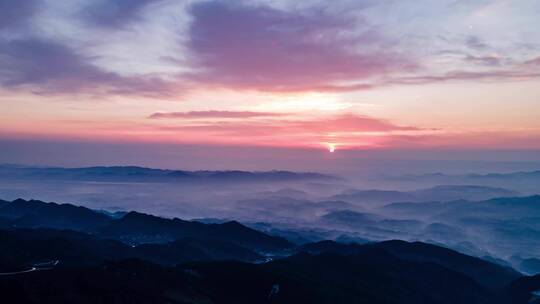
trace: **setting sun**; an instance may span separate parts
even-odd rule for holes
[[[328,147],[329,152],[333,153],[335,151],[336,145],[331,143],[330,144],[329,142]]]

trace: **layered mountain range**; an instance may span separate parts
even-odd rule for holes
[[[283,238],[269,235],[233,221],[217,224],[208,224],[178,219],[170,219],[134,212],[110,214],[68,204],[47,203],[35,200],[28,200],[0,201],[0,289],[3,299],[24,303],[312,303],[527,303],[534,298],[534,291],[540,288],[540,278],[525,276],[511,268],[434,245],[420,242],[388,241],[363,244],[326,241],[297,245]]]

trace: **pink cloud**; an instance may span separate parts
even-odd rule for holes
[[[418,128],[406,126],[398,126],[387,121],[375,118],[350,114],[345,114],[345,115],[317,120],[296,122],[291,123],[289,127],[300,129],[321,132],[378,132],[401,131],[406,131],[419,130]]]
[[[526,65],[536,66],[540,66],[540,56],[526,61],[523,63]]]
[[[197,70],[190,78],[201,83],[232,87],[238,89],[251,89],[267,91],[350,90],[369,88],[369,84],[350,84],[390,72],[395,72],[414,69],[415,65],[408,57],[389,51],[391,44],[382,35],[363,22],[345,15],[333,15],[321,10],[315,10],[299,12],[287,12],[264,6],[251,6],[233,2],[204,2],[194,4],[191,9],[193,20],[190,29],[188,46]],[[355,34],[350,31],[358,25],[365,27],[363,32]]]
[[[270,120],[254,121],[202,122],[196,123],[188,122],[178,125],[156,126],[158,132],[169,133],[173,136],[177,136],[183,139],[190,138],[206,142],[231,143],[249,145],[293,146],[306,147],[319,147],[329,142],[338,143],[341,147],[378,146],[389,136],[395,132],[400,133],[412,133],[423,132],[424,130],[416,127],[396,125],[390,122],[375,118],[350,114],[338,115],[340,116],[324,117],[307,120]]]
[[[203,118],[246,118],[267,117],[271,117],[284,116],[287,114],[281,113],[262,112],[242,111],[228,111],[210,110],[208,111],[200,111],[178,112],[158,112],[151,115],[147,118],[153,119],[176,118],[196,119]]]
[[[491,148],[502,149],[510,148],[519,149],[539,149],[540,130],[517,131],[459,131],[424,128],[412,126],[403,126],[381,119],[350,114],[333,117],[324,117],[307,120],[257,119],[253,120],[207,121],[196,120],[171,122],[165,125],[152,121],[145,123],[90,121],[62,121],[39,123],[39,128],[22,128],[15,130],[0,130],[0,138],[17,138],[77,140],[93,140],[130,143],[173,143],[238,146],[242,147],[255,146],[326,149],[331,143],[338,150],[375,149],[394,149],[398,148],[415,149],[477,149]]]

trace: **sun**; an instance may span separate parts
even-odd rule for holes
[[[335,151],[336,147],[336,145],[331,143],[328,143],[328,149],[330,153],[333,153]]]

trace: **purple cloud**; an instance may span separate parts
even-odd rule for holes
[[[466,61],[471,63],[483,65],[488,66],[500,66],[502,62],[501,63],[501,58],[494,56],[478,56],[468,55],[463,59]]]
[[[524,63],[525,65],[536,66],[540,66],[540,56],[526,61]]]
[[[96,66],[91,64],[87,58],[64,45],[50,40],[31,38],[33,39],[9,40],[0,40],[0,85],[10,88],[29,86],[41,93],[67,93],[88,92],[92,94],[106,93],[117,94],[140,94],[145,95],[164,94],[168,91],[167,84],[158,79],[147,79],[121,76],[114,73],[105,71]]]
[[[0,29],[2,29],[23,24],[25,22],[35,13],[38,2],[35,0],[0,0]]]
[[[390,43],[379,33],[360,21],[343,15],[333,15],[322,10],[313,10],[298,12],[287,12],[264,6],[249,6],[234,2],[204,2],[194,4],[190,9],[193,19],[189,33],[188,48],[191,52],[193,61],[199,70],[190,78],[203,83],[226,86],[241,89],[251,89],[271,91],[292,91],[335,89],[346,90],[348,86],[341,83],[362,80],[389,72],[395,72],[412,69],[415,65],[408,58],[388,51]],[[365,29],[364,33],[354,34],[350,31],[360,23]],[[350,89],[358,89],[356,84]]]
[[[147,5],[163,0],[108,0],[104,1],[93,1],[89,6],[85,7],[82,13],[84,20],[94,25],[113,28],[123,26],[128,23],[134,21],[138,18],[140,11],[144,9]]]
[[[479,50],[484,50],[490,48],[489,45],[484,42],[479,38],[475,36],[468,36],[465,41],[465,45],[470,48],[472,49]]]
[[[208,111],[200,111],[178,112],[158,112],[151,115],[147,118],[153,119],[172,118],[184,118],[188,119],[209,118],[248,118],[271,117],[284,116],[288,114],[280,113],[263,112],[241,111],[228,111],[210,110]]]

